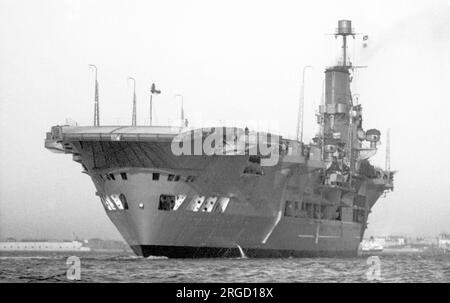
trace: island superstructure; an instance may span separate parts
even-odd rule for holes
[[[341,63],[325,69],[325,96],[318,113],[319,132],[309,144],[277,135],[230,127],[201,128],[142,126],[53,126],[48,134],[44,145],[52,151],[72,155],[95,184],[96,192],[108,216],[135,253],[142,256],[166,256],[172,258],[220,257],[234,257],[244,255],[252,257],[355,256],[365,231],[370,210],[383,193],[393,189],[393,172],[373,166],[368,159],[376,153],[381,134],[377,129],[364,130],[362,123],[362,106],[354,103],[350,87],[353,68],[347,56],[347,38],[355,35],[349,20],[340,20],[335,34],[343,40],[343,53]],[[219,131],[224,134],[219,153],[194,152],[198,142],[203,143]],[[277,156],[277,162],[266,166],[267,156],[251,138],[266,138],[265,142]],[[181,142],[193,153],[174,153],[174,147]]]

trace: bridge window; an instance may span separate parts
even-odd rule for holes
[[[120,173],[122,180],[127,180],[127,173]]]
[[[156,181],[159,180],[160,176],[160,173],[153,173],[152,176],[152,180]]]
[[[109,174],[109,177],[113,180],[115,180],[115,178],[114,174]]]
[[[173,181],[173,180],[175,176],[176,175],[170,174],[169,173],[167,181],[168,180],[169,181]]]

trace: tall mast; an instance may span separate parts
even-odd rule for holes
[[[184,115],[184,99],[183,95],[180,94],[176,94],[175,97],[180,97],[181,101],[181,125],[183,126],[185,122],[183,121],[185,120]]]
[[[132,118],[132,126],[136,126],[136,92],[136,81],[133,77],[129,77],[128,80],[132,80],[133,82],[133,101]]]
[[[320,116],[320,126],[321,146],[321,157],[322,161],[324,161],[325,151],[325,115],[323,112]],[[326,96],[326,83],[323,79],[322,88],[321,105],[324,110],[326,104],[325,100]]]
[[[149,115],[150,113],[149,118],[149,124],[151,127],[153,123],[152,119],[153,120],[152,112],[153,106],[153,100],[152,100],[153,95],[151,92],[150,97],[150,99],[149,106],[150,104]]]
[[[152,83],[150,91],[150,121],[149,123],[151,127],[153,122],[152,123],[153,118],[152,114],[153,104],[153,95],[156,95],[161,93],[161,90],[157,90],[155,84],[156,83]]]
[[[338,36],[342,36],[343,40],[342,49],[342,66],[345,67],[351,66],[351,62],[348,66],[347,63],[347,36],[352,36],[354,39],[355,35],[355,34],[353,30],[351,21],[349,20],[339,20],[338,23],[338,28],[335,34],[336,38]]]
[[[96,65],[92,64],[90,64],[89,67],[90,68],[95,72],[95,83],[94,102],[94,126],[98,126],[97,127],[100,125],[99,120],[99,95],[98,86],[97,73],[97,69]]]
[[[312,66],[308,65],[303,67],[302,77],[302,81],[300,95],[299,109],[297,123],[297,130],[296,137],[297,141],[302,142],[303,142],[303,138],[304,110],[304,95],[305,77],[305,73],[307,68],[312,68]]]

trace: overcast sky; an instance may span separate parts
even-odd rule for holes
[[[131,89],[126,80],[129,75],[137,79],[138,123],[148,123],[149,86],[154,81],[163,92],[155,100],[155,117],[158,123],[173,123],[179,115],[175,93],[184,95],[186,116],[192,120],[201,116],[204,120],[271,121],[283,136],[294,136],[302,66],[313,65],[314,69],[306,74],[305,138],[310,139],[317,130],[314,114],[320,99],[324,67],[333,64],[338,53],[332,33],[339,19],[351,19],[357,32],[369,35],[368,46],[363,49],[360,36],[349,45],[354,64],[369,66],[356,72],[353,92],[360,94],[365,128],[391,129],[391,167],[396,170],[395,191],[377,202],[370,217],[368,234],[434,235],[444,231],[450,232],[450,92],[450,7],[447,0],[423,1],[400,0],[374,1],[154,1],[0,0],[0,237],[71,238],[73,233],[82,238],[98,237],[120,239],[120,235],[106,216],[90,179],[68,155],[54,154],[44,148],[45,133],[54,125],[65,123],[66,119],[90,126],[93,120],[93,75],[87,65],[94,62],[99,68],[101,124],[126,124],[131,122]],[[373,162],[383,167],[385,154],[383,144]]]

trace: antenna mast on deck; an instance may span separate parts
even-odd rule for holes
[[[128,80],[133,80],[133,101],[132,118],[132,126],[136,126],[136,92],[135,90],[136,86],[136,82],[134,78],[133,77],[129,77]]]
[[[149,125],[152,126],[152,122],[153,118],[152,117],[153,100],[153,95],[156,95],[161,93],[161,90],[157,90],[155,84],[156,83],[152,83],[150,91],[150,120]]]
[[[299,108],[297,124],[297,130],[296,137],[297,141],[303,142],[303,127],[304,121],[303,123],[304,115],[304,95],[305,77],[305,73],[307,68],[312,68],[312,66],[308,65],[303,67],[302,80],[300,96]]]
[[[98,86],[97,73],[97,69],[96,65],[92,64],[90,64],[89,67],[90,68],[95,72],[95,84],[94,111],[94,126],[98,126],[100,125],[99,120],[99,97]]]

